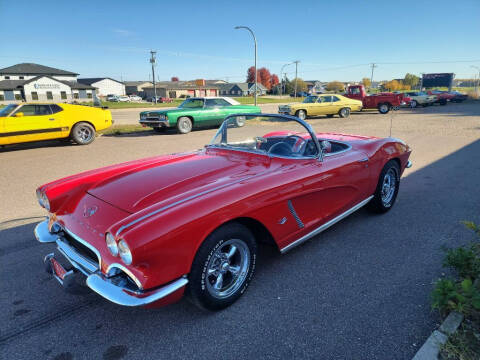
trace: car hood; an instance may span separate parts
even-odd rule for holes
[[[129,213],[134,213],[156,204],[168,205],[205,191],[212,191],[218,188],[223,188],[231,183],[236,182],[240,179],[257,175],[265,171],[267,165],[261,161],[257,163],[245,161],[242,157],[237,156],[220,155],[216,153],[202,150],[197,152],[181,155],[166,161],[161,161],[156,165],[150,165],[140,166],[114,175],[101,181],[88,190],[89,194]]]

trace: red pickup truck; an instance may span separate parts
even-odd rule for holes
[[[367,95],[367,94],[363,85],[352,85],[347,88],[346,97],[362,101],[364,109],[372,109],[376,108],[380,113],[385,114],[389,112],[393,107],[397,107],[403,104],[403,94],[388,93],[380,93],[373,95]]]

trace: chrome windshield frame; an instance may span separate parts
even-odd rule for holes
[[[218,130],[215,134],[212,140],[208,146],[217,147],[213,142],[217,137],[217,136],[221,134],[222,140],[226,138],[226,133],[227,127],[222,125],[231,118],[242,116],[248,119],[248,117],[263,117],[280,118],[296,122],[302,125],[307,131],[310,135],[315,146],[317,150],[317,155],[315,156],[319,161],[323,161],[324,155],[322,149],[313,129],[310,124],[303,120],[297,117],[289,115],[277,114],[265,114],[240,113],[236,114],[232,114],[227,116]],[[305,157],[292,157],[292,159],[305,159]],[[235,148],[223,147],[224,148],[234,150],[239,150]]]

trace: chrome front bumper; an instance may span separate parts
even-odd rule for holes
[[[140,119],[139,122],[142,125],[153,127],[170,127],[168,120],[169,119],[165,119],[155,118],[151,117],[151,118]]]
[[[44,260],[46,269],[52,275],[66,288],[73,286],[74,281],[74,277],[80,273],[86,276],[86,284],[89,288],[108,300],[114,303],[125,306],[142,306],[147,305],[162,299],[182,288],[188,283],[186,276],[179,278],[168,284],[153,290],[147,290],[130,288],[119,284],[118,277],[118,272],[111,276],[103,274],[100,269],[100,264],[92,261],[81,254],[74,248],[70,246],[61,233],[55,234],[50,233],[48,229],[48,220],[39,223],[35,228],[34,233],[37,240],[42,243],[56,243],[59,251],[63,256],[73,267],[63,275],[63,279],[56,275],[51,264],[54,257],[53,253],[47,255]],[[75,238],[74,234],[70,233],[68,234]],[[139,281],[135,279],[131,280],[135,282]],[[130,278],[129,274],[123,273]]]

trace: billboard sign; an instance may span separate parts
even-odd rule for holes
[[[454,77],[454,73],[433,73],[429,74],[423,74],[422,77],[422,87],[426,88],[433,87],[445,87],[449,88],[452,86],[452,82]]]

